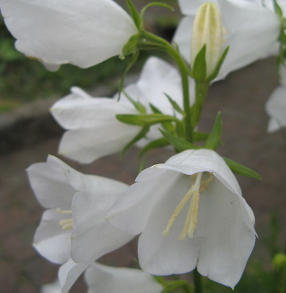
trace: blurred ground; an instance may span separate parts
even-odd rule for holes
[[[265,103],[271,92],[278,84],[275,69],[275,60],[271,58],[256,63],[236,72],[231,74],[226,80],[213,85],[202,116],[201,130],[210,131],[213,122],[218,111],[221,110],[224,125],[223,134],[224,146],[219,149],[220,153],[257,171],[263,179],[261,182],[252,179],[239,177],[244,196],[253,209],[256,216],[256,227],[259,237],[252,257],[264,258],[269,261],[263,242],[263,238],[267,235],[271,211],[276,211],[281,217],[281,226],[285,229],[280,232],[285,238],[286,216],[286,150],[280,133],[266,134],[266,127],[268,118],[264,110]],[[0,136],[0,141],[7,140],[10,132],[10,139],[19,135],[26,139],[24,144],[14,148],[12,139],[10,148],[6,145],[5,151],[0,158],[0,191],[1,195],[0,208],[0,293],[30,293],[39,292],[39,286],[44,283],[51,282],[56,276],[57,267],[38,256],[31,246],[34,232],[40,220],[42,210],[36,201],[28,185],[25,169],[31,164],[46,160],[47,154],[57,155],[57,148],[60,136],[62,132],[44,110],[38,119],[23,120],[19,125],[5,132],[5,136]],[[123,181],[130,184],[134,182],[138,167],[136,160],[137,150],[134,148],[126,153],[126,159],[120,162],[117,154],[101,159],[90,165],[82,166],[68,161],[73,167],[85,173],[91,173],[105,176]],[[136,250],[136,245],[132,243],[120,252],[104,258],[105,263],[115,265],[132,265],[132,259]],[[165,161],[171,153],[157,150],[150,159],[147,165]],[[79,292],[83,292],[80,285],[78,285]],[[38,112],[34,108],[33,113]]]

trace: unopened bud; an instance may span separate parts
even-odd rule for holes
[[[277,271],[286,270],[286,255],[282,253],[279,253],[275,255],[272,262],[272,267]]]
[[[213,3],[205,3],[201,5],[196,15],[194,22],[192,34],[191,51],[191,63],[193,67],[195,58],[205,44],[206,46],[206,73],[208,77],[213,71],[216,67],[221,56],[222,45],[223,41],[223,28],[220,13],[217,6]]]

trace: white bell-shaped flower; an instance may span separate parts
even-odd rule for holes
[[[120,122],[116,118],[116,114],[140,114],[133,105],[125,98],[123,92],[119,103],[117,93],[112,99],[106,98],[94,98],[78,88],[75,87],[71,89],[71,94],[61,99],[52,106],[51,111],[53,116],[61,126],[67,130],[61,140],[59,148],[59,153],[69,158],[77,161],[81,163],[89,163],[103,156],[119,152],[141,131],[141,127]],[[126,87],[125,91],[135,100],[139,102],[146,107],[148,113],[151,113],[150,103],[159,109],[165,114],[173,114],[173,108],[164,93],[170,95],[181,107],[183,102],[180,76],[177,70],[173,66],[158,58],[153,57],[148,59],[137,82]],[[145,139],[140,140],[139,145],[143,145],[152,140],[160,138],[161,134],[158,129],[158,125],[154,125],[150,130]],[[193,85],[190,81],[190,89]]]
[[[16,39],[16,48],[21,52],[31,57],[39,59],[46,65],[48,69],[55,70],[62,64],[71,63],[83,68],[89,67],[99,63],[113,56],[121,54],[123,47],[131,36],[136,33],[136,28],[130,16],[117,4],[113,1],[107,0],[83,0],[79,1],[73,0],[50,1],[42,0],[0,0],[0,4],[1,12],[4,17],[7,27]]]
[[[215,151],[202,149],[200,150],[188,150],[173,156],[163,164],[157,164],[139,174],[134,185],[128,188],[109,211],[108,218],[113,225],[126,232],[136,234],[142,233],[139,239],[138,255],[141,268],[145,271],[155,275],[168,275],[185,273],[191,271],[197,267],[199,273],[215,281],[233,288],[241,276],[255,243],[254,216],[252,211],[242,196],[240,188],[233,174],[222,158]]]
[[[261,1],[251,0],[214,0],[210,1],[200,0],[193,1],[185,0],[179,0],[180,7],[182,12],[185,16],[180,23],[173,40],[178,44],[181,53],[186,60],[190,62],[190,51],[192,35],[192,29],[195,16],[200,5],[206,2],[211,2],[217,4],[222,18],[222,24],[225,29],[223,48],[230,46],[227,56],[220,70],[217,80],[223,79],[231,72],[247,65],[257,60],[278,52],[277,42],[280,31],[280,23],[278,17],[272,12],[261,4]]]

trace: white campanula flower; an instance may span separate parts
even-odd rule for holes
[[[211,2],[217,4],[222,18],[222,24],[225,30],[223,48],[230,46],[228,54],[221,68],[217,79],[223,79],[231,72],[247,65],[259,59],[272,54],[277,46],[277,42],[280,31],[280,23],[277,16],[272,12],[263,6],[260,1],[252,0],[211,0],[213,1],[197,0],[192,1],[186,0],[179,0],[180,7],[182,12],[185,16],[180,23],[175,35],[174,40],[179,46],[181,53],[187,61],[190,61],[190,50],[192,35],[192,29],[195,16],[200,5],[206,2]]]
[[[16,48],[21,52],[27,55],[41,60],[50,70],[57,70],[60,64],[71,63],[83,68],[89,67],[99,63],[113,56],[121,54],[122,49],[132,35],[136,33],[136,28],[130,16],[118,5],[114,1],[106,0],[82,0],[80,1],[72,0],[50,1],[42,0],[0,0],[0,4],[1,12],[4,17],[7,27],[16,39]]]
[[[88,293],[148,293],[158,293],[162,292],[163,288],[151,275],[136,269],[122,268],[118,268],[106,266],[98,263],[94,263],[93,265],[89,267],[85,273],[85,279],[88,286]]]
[[[138,250],[139,262],[143,270],[155,275],[168,275],[185,273],[191,271],[197,267],[199,273],[215,281],[233,288],[240,278],[255,243],[254,216],[252,211],[242,196],[240,188],[233,174],[222,158],[215,151],[202,149],[200,150],[188,150],[173,156],[163,164],[159,164],[145,170],[137,176],[136,183],[127,189],[109,211],[108,218],[113,225],[128,233],[138,234],[142,233],[139,239]]]
[[[59,280],[55,280],[53,283],[45,284],[41,287],[41,293],[61,293],[61,287],[59,282],[57,281]]]
[[[280,129],[281,128],[286,126],[286,68],[283,66],[281,66],[280,77],[281,77],[280,81],[281,85],[274,90],[270,97],[265,106],[267,114],[271,117],[270,118],[268,125],[268,129],[267,127],[268,132],[274,132]]]
[[[116,118],[116,114],[140,114],[133,105],[125,98],[123,92],[119,103],[117,93],[112,99],[106,98],[94,98],[78,88],[75,87],[71,89],[71,94],[63,98],[54,104],[51,109],[52,115],[63,128],[67,130],[61,140],[59,148],[59,153],[69,158],[77,161],[81,163],[89,163],[103,156],[115,153],[121,151],[142,129],[140,126],[130,125],[120,122]],[[150,103],[159,109],[165,114],[173,114],[173,109],[170,103],[164,94],[166,93],[182,106],[182,98],[181,79],[177,70],[172,66],[166,62],[158,58],[153,57],[148,59],[144,66],[139,80],[134,84],[127,86],[125,90],[134,100],[139,102],[146,107],[148,113],[151,113]],[[160,138],[161,135],[156,124],[150,130],[146,137],[139,143],[142,145],[151,140]]]
[[[37,229],[34,239],[34,246],[39,253],[46,258],[51,261],[58,264],[63,264],[59,271],[59,279],[64,293],[67,292],[82,272],[96,259],[120,247],[130,241],[134,237],[115,228],[105,220],[106,214],[109,209],[117,199],[119,195],[127,186],[125,184],[110,179],[97,176],[85,175],[76,171],[55,157],[49,156],[47,162],[34,164],[27,169],[28,174],[31,186],[38,200],[43,207],[47,208],[42,217],[41,223]],[[74,262],[71,257],[78,262]]]

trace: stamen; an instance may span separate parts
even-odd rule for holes
[[[63,210],[59,208],[57,208],[56,211],[57,213],[66,214],[72,214],[72,211],[70,210]]]
[[[214,177],[212,173],[209,173],[209,178],[204,182],[204,186],[208,191],[209,189],[209,188],[208,184],[212,181]]]
[[[59,224],[62,228],[62,230],[64,230],[71,229],[73,226],[73,218],[68,218],[70,219],[61,220],[59,223]]]

